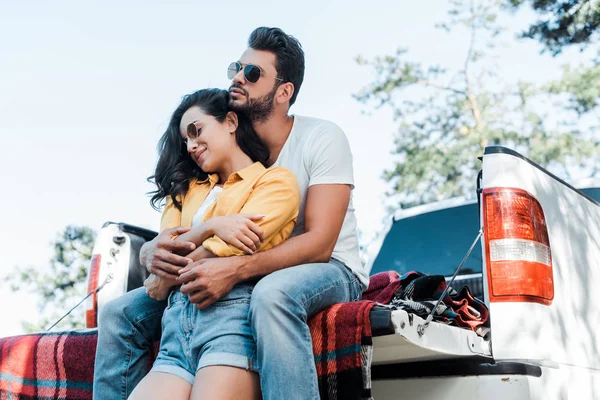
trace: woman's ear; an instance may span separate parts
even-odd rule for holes
[[[238,117],[236,113],[232,111],[229,111],[226,117],[226,121],[225,122],[227,123],[230,130],[230,133],[235,133],[238,127]]]

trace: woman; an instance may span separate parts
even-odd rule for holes
[[[207,88],[186,96],[173,114],[168,127],[159,144],[160,154],[154,177],[157,188],[151,201],[153,206],[167,198],[161,221],[161,230],[177,226],[192,226],[190,231],[173,240],[192,241],[198,247],[187,256],[196,260],[208,257],[237,255],[270,249],[283,241],[291,234],[298,213],[299,189],[294,175],[286,169],[278,167],[267,169],[260,163],[269,159],[269,151],[256,135],[248,118],[228,110],[228,91]],[[247,318],[253,285],[250,281],[236,285],[228,295],[203,310],[199,310],[175,287],[180,283],[151,276],[145,283],[148,294],[155,299],[169,299],[162,321],[162,336],[159,354],[150,372],[134,390],[130,399],[162,398],[175,399],[253,399],[260,398],[259,378],[256,372],[256,348]]]

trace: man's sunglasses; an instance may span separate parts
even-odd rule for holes
[[[229,66],[227,72],[228,79],[232,80],[239,72],[243,69],[244,76],[247,81],[251,83],[256,83],[262,75],[262,71],[260,67],[256,65],[250,64],[243,66],[238,62],[232,62]],[[275,77],[276,80],[283,81],[281,78]]]

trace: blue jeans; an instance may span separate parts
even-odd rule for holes
[[[203,310],[199,310],[189,300],[188,296],[177,290],[170,293],[167,307],[162,318],[162,334],[159,354],[154,362],[152,371],[172,374],[181,378],[193,385],[196,372],[202,368],[210,366],[230,366],[254,371],[258,371],[256,356],[256,346],[248,318],[251,296],[254,284],[241,283],[234,286],[230,293]]]
[[[362,287],[356,276],[340,262],[332,259],[329,263],[301,265],[277,271],[263,278],[256,284],[251,298],[249,319],[257,346],[257,355],[262,391],[264,400],[277,399],[319,399],[318,386],[310,333],[307,322],[310,317],[327,307],[337,303],[357,300],[361,297]],[[149,298],[142,287],[130,292],[104,306],[99,317],[99,331],[94,380],[94,399],[126,399],[146,373],[148,364],[147,352],[151,343],[159,338],[161,329],[161,317],[167,302],[158,302]]]

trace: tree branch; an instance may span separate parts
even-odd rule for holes
[[[439,85],[432,82],[428,80],[419,80],[415,82],[417,84],[426,86],[446,91],[450,91],[454,93],[462,95],[466,95],[466,92],[462,90],[457,89],[450,87]]]
[[[464,68],[466,95],[471,107],[476,126],[476,130],[483,135],[484,125],[481,116],[481,112],[470,81],[469,72],[469,65],[472,59],[473,55],[476,37],[476,12],[474,6],[474,0],[471,0],[470,10],[471,14],[471,19],[470,23],[471,27],[471,35],[468,53],[465,61]],[[487,146],[487,140],[485,137],[482,142],[482,147]]]

